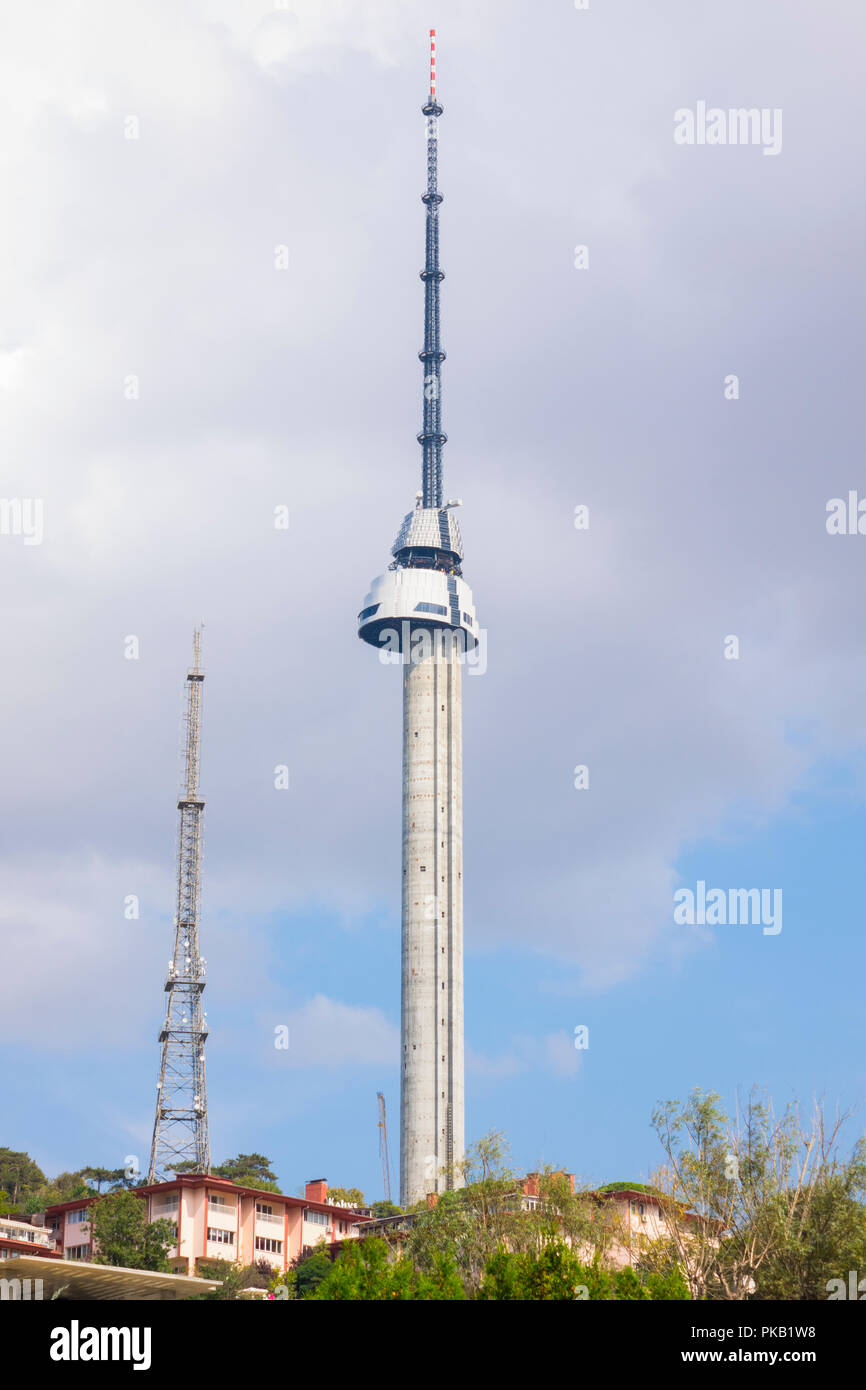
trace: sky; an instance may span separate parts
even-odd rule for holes
[[[154,1115],[165,965],[171,953],[182,698],[195,623],[205,621],[202,792],[207,800],[201,938],[208,965],[208,1093],[212,1159],[265,1152],[288,1193],[315,1176],[382,1196],[376,1091],[387,1096],[393,1174],[398,1173],[401,679],[356,638],[356,617],[420,483],[424,101],[429,28],[438,30],[446,496],[460,496],[465,569],[487,637],[487,669],[464,680],[465,947],[468,1138],[502,1130],[522,1171],[550,1162],[589,1182],[647,1179],[662,1155],[650,1121],[655,1106],[701,1087],[733,1105],[755,1085],[785,1103],[858,1107],[864,1098],[862,852],[866,827],[866,536],[828,532],[828,503],[865,489],[860,368],[864,348],[863,7],[855,1],[695,4],[693,0],[473,0],[242,0],[58,3],[8,8],[0,20],[0,178],[3,184],[0,347],[0,609],[5,655],[0,692],[0,1059],[4,1096],[1,1144],[28,1151],[46,1172],[147,1161]],[[675,892],[698,886],[781,892],[782,927],[676,922]],[[679,143],[674,133],[701,109],[756,108],[776,123],[769,142]]]

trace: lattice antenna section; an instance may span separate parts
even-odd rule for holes
[[[183,793],[177,804],[179,817],[177,890],[174,952],[165,981],[166,1013],[159,1039],[163,1047],[148,1177],[150,1183],[168,1180],[180,1164],[199,1172],[209,1172],[210,1162],[204,1049],[208,1031],[202,1008],[206,963],[200,953],[198,928],[201,884],[202,822],[205,802],[199,795],[201,705],[204,674],[201,668],[201,628],[194,632],[193,663],[186,676],[186,737]]]
[[[440,343],[440,285],[445,276],[439,265],[439,207],[443,199],[438,190],[438,119],[444,110],[436,97],[436,32],[430,30],[430,93],[422,111],[426,118],[427,150],[427,188],[421,199],[426,208],[425,267],[420,273],[425,287],[424,348],[418,353],[423,365],[423,427],[417,438],[422,447],[422,505],[426,508],[442,507],[442,450],[447,437],[442,430],[441,409],[441,365],[446,355]]]

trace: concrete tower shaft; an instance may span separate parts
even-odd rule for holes
[[[462,1185],[461,1161],[464,1153],[462,738],[461,662],[450,634],[440,634],[403,665],[403,843],[401,1091],[401,1200],[404,1206],[423,1200],[426,1194]]]
[[[431,31],[430,96],[422,109],[427,122],[427,190],[422,196],[426,211],[425,307],[423,428],[418,437],[422,447],[422,485],[392,547],[393,563],[371,585],[358,618],[359,638],[378,649],[384,665],[398,660],[403,666],[403,774],[400,1200],[404,1208],[463,1183],[464,1133],[462,747],[461,668],[466,655],[481,641],[472,592],[462,575],[463,543],[453,509],[460,501],[446,500],[442,474],[441,361],[439,298],[443,273],[439,264],[438,117],[443,113],[435,92],[435,33]]]

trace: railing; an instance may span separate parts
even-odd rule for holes
[[[207,1225],[221,1229],[228,1229],[235,1230],[237,1223],[237,1212],[234,1210],[227,1210],[220,1208],[209,1208],[207,1214]]]
[[[260,1223],[265,1224],[276,1225],[282,1227],[284,1223],[284,1219],[283,1215],[271,1214],[256,1212],[255,1220],[258,1225]]]
[[[50,1249],[56,1248],[57,1242],[55,1237],[46,1230],[41,1229],[37,1230],[13,1223],[5,1223],[0,1218],[0,1235],[7,1239],[31,1244]]]

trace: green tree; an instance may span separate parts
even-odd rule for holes
[[[281,1192],[275,1175],[271,1169],[271,1161],[262,1154],[241,1154],[211,1169],[212,1175],[229,1179],[239,1185],[277,1193]]]
[[[0,1186],[8,1195],[13,1207],[17,1207],[19,1200],[35,1193],[38,1189],[46,1184],[46,1176],[26,1152],[13,1150],[3,1146],[0,1150]]]
[[[92,1190],[87,1181],[85,1171],[80,1170],[73,1172],[61,1172],[50,1185],[52,1189],[58,1193],[57,1202],[63,1202],[74,1200],[91,1195]]]
[[[204,1294],[193,1296],[198,1301],[232,1301],[241,1299],[244,1291],[250,1288],[262,1289],[273,1286],[273,1271],[270,1265],[263,1259],[245,1267],[220,1258],[208,1261],[198,1261],[197,1272],[199,1277],[218,1280],[220,1285],[215,1289]]]
[[[509,1166],[507,1144],[501,1133],[493,1131],[469,1148],[462,1169],[464,1187],[441,1193],[432,1207],[420,1203],[406,1245],[406,1253],[422,1270],[430,1270],[435,1256],[448,1256],[458,1268],[470,1296],[478,1289],[488,1261],[499,1250],[536,1252],[560,1239],[583,1252],[602,1256],[616,1235],[612,1210],[589,1190],[573,1191],[571,1181],[563,1172],[547,1169],[537,1175],[537,1201],[530,1203],[525,1200],[524,1179]]]
[[[298,1298],[309,1298],[331,1271],[332,1262],[325,1249],[317,1249],[306,1257],[300,1257],[293,1262],[293,1278],[294,1296]]]
[[[345,1202],[356,1208],[365,1207],[365,1201],[363,1192],[356,1187],[350,1188],[337,1187],[328,1189],[328,1200],[337,1203]]]
[[[420,1202],[413,1210],[415,1217],[405,1247],[406,1256],[423,1272],[432,1274],[442,1260],[452,1263],[460,1272],[466,1289],[471,1293],[479,1285],[487,1260],[501,1247],[506,1248],[511,1244],[520,1220],[521,1181],[508,1164],[508,1147],[502,1132],[492,1131],[467,1149],[460,1171],[465,1185],[441,1192],[432,1206]]]
[[[664,1273],[675,1266],[685,1271],[695,1296],[713,1299],[826,1299],[826,1282],[866,1263],[866,1144],[861,1137],[847,1158],[840,1152],[841,1130],[849,1116],[844,1113],[827,1122],[822,1105],[816,1104],[808,1121],[793,1104],[778,1118],[770,1101],[754,1090],[745,1104],[739,1103],[735,1122],[722,1110],[719,1096],[696,1090],[685,1104],[669,1102],[657,1109],[653,1118],[666,1158],[657,1183],[666,1193],[666,1237],[650,1244],[639,1255],[642,1267]]]
[[[596,1261],[589,1265],[582,1263],[578,1253],[557,1236],[547,1241],[539,1250],[518,1251],[499,1249],[487,1263],[477,1296],[481,1301],[641,1301],[688,1298],[688,1288],[680,1275],[673,1275],[664,1280],[659,1276],[640,1277],[630,1266],[614,1272],[606,1269]]]
[[[40,1186],[19,1202],[19,1209],[26,1214],[42,1211],[49,1206],[93,1195],[93,1189],[85,1182],[81,1172],[75,1173],[64,1172],[52,1181]]]
[[[499,1249],[487,1262],[477,1295],[481,1301],[548,1301],[574,1301],[584,1280],[585,1271],[576,1253],[558,1239],[545,1244],[539,1252]]]
[[[81,1170],[82,1177],[89,1183],[96,1185],[97,1193],[101,1193],[102,1186],[116,1179],[117,1170],[109,1170],[103,1167],[86,1167]]]
[[[465,1296],[462,1282],[455,1266],[445,1257],[436,1258],[429,1273],[421,1272],[406,1258],[391,1259],[388,1245],[378,1238],[368,1237],[347,1242],[328,1273],[309,1297],[322,1301],[426,1301],[463,1300]]]
[[[168,1220],[147,1223],[145,1202],[128,1190],[105,1195],[94,1204],[92,1210],[92,1229],[94,1245],[99,1247],[93,1262],[101,1264],[166,1272],[170,1269],[165,1252],[177,1243],[176,1230]]]
[[[374,1217],[378,1219],[402,1214],[402,1208],[387,1200],[380,1200],[373,1203],[371,1207],[371,1212]]]

